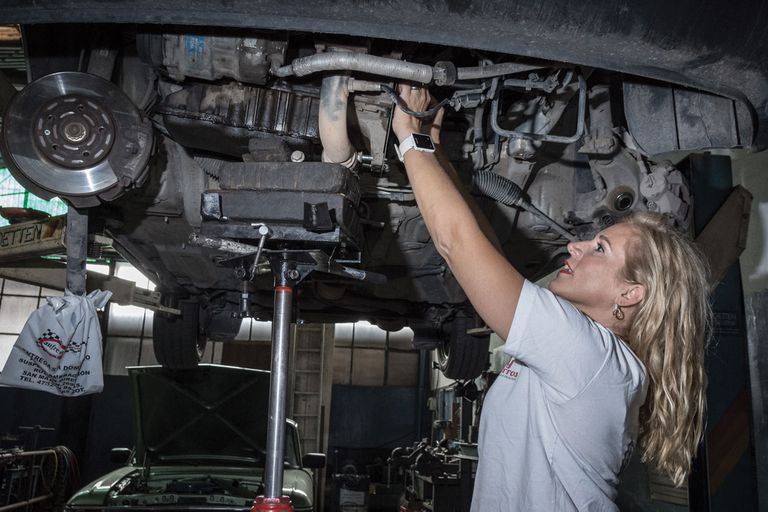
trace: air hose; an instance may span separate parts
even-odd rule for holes
[[[526,199],[522,190],[516,183],[492,171],[482,171],[474,174],[473,181],[475,187],[480,193],[501,203],[508,206],[515,206],[523,209],[534,215],[543,221],[559,234],[563,237],[570,241],[577,241],[576,237],[534,206]]]

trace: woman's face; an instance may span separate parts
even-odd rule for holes
[[[596,311],[601,312],[610,311],[627,286],[621,274],[625,264],[625,257],[630,241],[635,234],[634,229],[630,224],[618,224],[601,231],[593,240],[574,242],[567,245],[570,256],[556,277],[549,285],[549,289],[557,295],[571,302],[583,312],[590,314]]]

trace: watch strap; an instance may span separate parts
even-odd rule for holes
[[[434,152],[434,148],[430,136],[425,134],[420,135],[428,139],[429,143],[432,148],[419,147],[416,141],[413,132],[399,144],[395,144],[395,150],[400,161],[403,162],[405,154],[410,150],[413,149],[424,152]]]
[[[401,162],[403,162],[405,153],[410,150],[416,146],[412,133],[398,145],[398,144],[395,145],[395,149],[398,157]]]

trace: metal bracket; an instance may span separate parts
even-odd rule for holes
[[[578,141],[584,133],[587,89],[584,77],[578,76],[578,88],[579,92],[578,103],[577,125],[576,132],[570,136],[561,136],[542,133],[522,132],[511,130],[506,130],[500,127],[498,121],[500,97],[501,88],[495,88],[495,96],[492,100],[490,117],[493,131],[499,135],[505,137],[512,139],[521,139],[568,144]]]

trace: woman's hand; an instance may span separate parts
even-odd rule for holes
[[[424,122],[420,119],[412,116],[402,111],[399,107],[395,106],[395,112],[392,125],[393,130],[400,143],[412,133],[426,133]],[[408,109],[419,112],[427,110],[432,102],[432,99],[428,91],[423,86],[411,86],[407,84],[400,84],[399,89],[399,94],[405,103]],[[442,119],[442,108],[441,112],[436,115],[435,120],[438,116]]]

